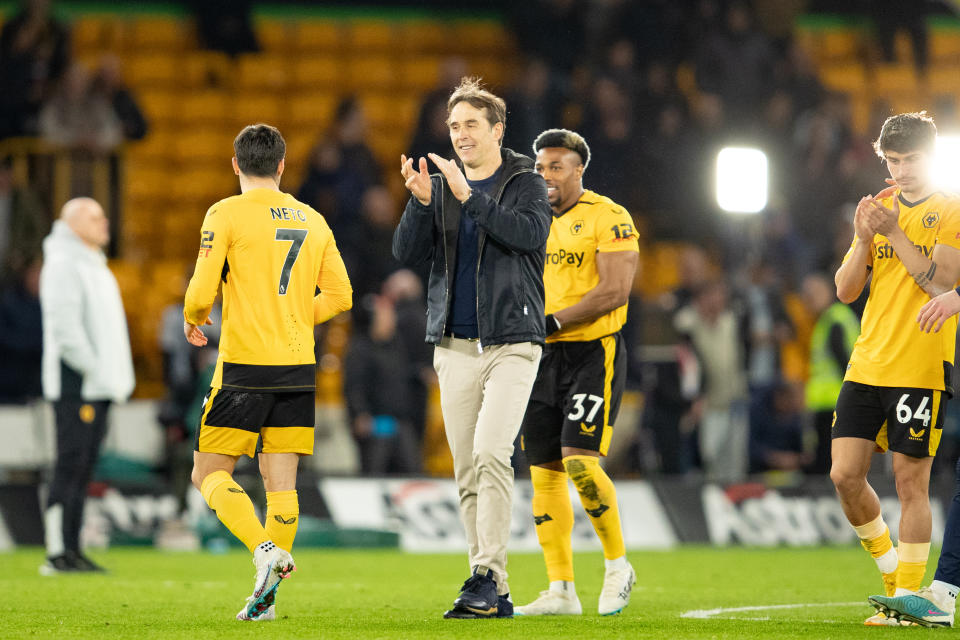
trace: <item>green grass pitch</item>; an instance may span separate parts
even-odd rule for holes
[[[252,587],[253,566],[245,550],[223,554],[162,552],[144,548],[124,548],[90,554],[109,569],[111,574],[41,577],[36,570],[44,555],[37,547],[0,555],[0,588],[4,595],[0,611],[0,638],[149,638],[207,640],[226,638],[329,639],[428,638],[524,638],[744,638],[854,638],[922,632],[918,629],[865,628],[861,622],[872,613],[865,597],[882,589],[873,561],[859,547],[755,550],[688,547],[672,551],[629,553],[639,577],[629,608],[619,616],[602,618],[595,613],[603,569],[601,554],[576,555],[577,587],[586,615],[572,618],[515,618],[511,620],[442,620],[442,613],[452,601],[468,571],[464,555],[420,555],[389,551],[294,550],[299,570],[279,589],[276,622],[240,623],[233,619]],[[540,554],[510,554],[512,599],[521,604],[533,599],[547,583]],[[704,610],[703,617],[681,617],[690,610]],[[927,581],[938,555],[932,552]]]

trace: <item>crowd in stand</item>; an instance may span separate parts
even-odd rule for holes
[[[676,256],[680,285],[661,296],[633,296],[625,336],[630,346],[630,384],[645,400],[636,425],[616,425],[632,434],[616,462],[619,473],[703,473],[722,481],[742,480],[750,472],[783,471],[825,474],[830,462],[816,418],[824,410],[805,395],[812,328],[833,304],[832,275],[852,239],[852,206],[862,195],[883,189],[886,171],[869,146],[890,106],[878,101],[866,137],[852,129],[848,99],[823,87],[808,53],[791,38],[793,20],[810,2],[724,1],[528,0],[506,10],[522,55],[513,86],[492,88],[508,102],[505,146],[530,155],[533,138],[546,128],[566,127],[584,134],[593,154],[583,184],[627,207],[645,233],[644,245],[670,240],[684,247]],[[302,184],[287,187],[326,216],[341,249],[355,292],[351,340],[344,363],[344,401],[365,474],[420,472],[428,390],[433,382],[430,348],[423,343],[425,303],[421,275],[402,270],[389,249],[401,206],[385,185],[385,172],[370,148],[361,102],[346,96],[309,155]],[[0,39],[0,128],[0,136],[37,135],[68,145],[105,147],[146,134],[146,124],[122,83],[116,61],[107,59],[94,75],[69,60],[66,29],[44,13],[39,0],[19,18],[7,21]],[[26,187],[14,185],[9,165],[0,162],[0,257],[6,284],[0,297],[0,401],[21,401],[39,393],[39,333],[36,274],[39,244],[50,223]],[[730,144],[759,146],[770,159],[771,195],[767,209],[750,221],[726,216],[715,206],[713,170],[717,150]],[[452,153],[445,123],[447,96],[467,65],[452,57],[445,62],[435,90],[426,95],[407,150],[414,157]],[[172,329],[163,346],[171,393],[166,402],[168,423],[184,425],[204,366],[185,354]],[[956,455],[960,417],[947,416],[943,453]],[[838,362],[850,354],[830,325],[824,343]],[[914,61],[924,65],[922,28]]]

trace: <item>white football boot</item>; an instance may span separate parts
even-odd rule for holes
[[[628,562],[626,568],[606,571],[602,590],[598,603],[598,614],[603,615],[614,615],[621,612],[629,603],[632,589],[636,581],[636,575],[632,566]]]
[[[294,561],[291,555],[271,542],[261,544],[254,552],[253,562],[256,568],[255,584],[253,594],[247,598],[247,602],[244,608],[237,616],[237,620],[255,620],[271,612],[274,604],[276,592],[282,579],[289,577],[296,568]]]
[[[514,608],[514,615],[521,616],[564,615],[582,615],[582,606],[575,592],[569,591],[557,591],[547,590],[541,592],[537,599],[526,605]]]

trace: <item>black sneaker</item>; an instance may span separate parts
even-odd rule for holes
[[[81,572],[85,572],[106,573],[106,569],[96,563],[82,553],[72,551],[68,551],[66,554],[69,562],[73,564],[75,570]]]
[[[454,602],[454,608],[444,613],[445,618],[471,619],[482,618],[492,618],[498,616],[498,606],[499,602],[496,583],[492,577],[492,572],[486,568],[477,568],[462,586],[460,594]]]
[[[48,576],[64,573],[72,573],[78,571],[66,553],[56,556],[47,558],[44,564],[39,567],[39,571],[41,575]]]
[[[509,593],[507,594],[498,596],[498,609],[496,617],[501,618],[512,618],[514,614],[514,606]]]

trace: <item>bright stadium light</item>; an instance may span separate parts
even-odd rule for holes
[[[960,190],[960,135],[938,135],[933,170],[934,182],[940,187],[955,191]]]
[[[723,210],[734,213],[756,213],[764,209],[767,203],[768,187],[768,165],[766,153],[758,149],[741,147],[725,147],[717,155],[717,182],[716,189],[718,206]]]

